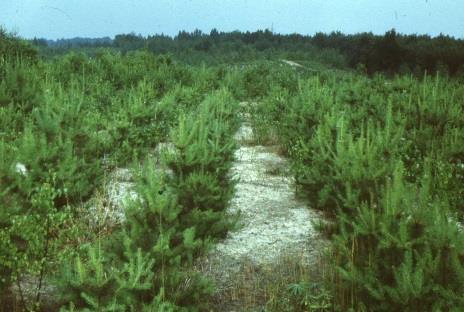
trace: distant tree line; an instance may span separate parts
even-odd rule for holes
[[[251,32],[223,32],[213,29],[209,34],[198,30],[191,32],[181,31],[174,37],[161,34],[144,36],[133,33],[116,35],[114,39],[104,38],[85,38],[63,39],[55,41],[40,39],[33,39],[34,44],[49,47],[41,50],[43,55],[60,54],[71,48],[89,49],[102,47],[116,49],[124,53],[135,50],[145,49],[156,54],[172,54],[186,61],[201,61],[206,63],[243,61],[263,58],[272,59],[280,57],[293,57],[300,60],[312,58],[340,67],[347,66],[361,70],[371,74],[377,72],[398,73],[396,72],[422,74],[426,72],[444,71],[452,75],[462,73],[464,66],[464,40],[444,35],[433,37],[426,35],[405,35],[397,33],[394,29],[387,32],[383,35],[375,35],[371,33],[363,33],[347,35],[340,32],[320,33],[310,36],[295,34],[284,35],[274,33],[268,29]]]
[[[32,40],[32,44],[37,46],[54,47],[66,48],[85,47],[112,47],[113,41],[110,37],[94,38],[76,37],[71,39],[65,39],[49,40],[41,38],[35,38]]]
[[[351,67],[364,66],[368,73],[372,73],[380,71],[395,72],[401,71],[406,72],[410,71],[420,73],[426,70],[427,72],[446,71],[450,74],[454,75],[463,70],[464,60],[464,41],[461,39],[456,39],[442,34],[436,37],[431,37],[427,35],[406,35],[398,34],[394,29],[387,32],[382,36],[378,36],[371,33],[364,33],[352,35],[346,35],[339,32],[334,32],[330,34],[318,33],[310,38],[311,43],[321,48],[334,48],[343,53]]]

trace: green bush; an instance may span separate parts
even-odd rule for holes
[[[1,191],[0,214],[1,220],[0,227],[0,301],[7,306],[19,305],[20,309],[26,311],[39,309],[41,305],[41,295],[45,284],[54,269],[52,263],[59,261],[61,252],[60,247],[66,238],[63,229],[63,225],[68,218],[69,211],[63,209],[59,210],[55,207],[56,198],[61,196],[65,191],[56,187],[55,176],[51,176],[49,181],[29,189],[26,207],[8,197],[8,188]],[[34,296],[25,302],[24,297],[25,290]],[[12,284],[16,284],[17,294],[11,291]],[[23,175],[17,179],[26,179]],[[4,177],[0,177],[3,186]]]
[[[220,91],[207,98],[197,110],[199,116],[193,115],[181,118],[176,129],[172,134],[177,151],[165,154],[167,163],[172,170],[172,175],[164,177],[155,166],[155,161],[146,160],[143,167],[136,171],[136,198],[126,210],[126,219],[121,229],[108,238],[89,247],[87,254],[68,261],[63,272],[59,277],[65,310],[114,310],[119,311],[184,310],[193,311],[205,308],[205,298],[212,293],[211,284],[203,277],[191,269],[194,259],[208,250],[211,241],[223,236],[231,226],[231,222],[224,212],[232,195],[234,183],[229,176],[235,146],[231,138],[237,126],[234,114],[236,107],[228,92]]]
[[[293,95],[275,87],[255,110],[254,125],[260,130],[269,132],[269,126],[274,129],[290,158],[292,171],[296,179],[298,192],[303,193],[314,207],[325,211],[332,220],[332,225],[323,228],[332,236],[334,257],[333,267],[336,271],[325,285],[332,285],[333,306],[342,309],[377,311],[461,310],[463,302],[458,290],[462,287],[463,258],[461,232],[463,167],[462,138],[463,129],[462,108],[457,98],[464,90],[460,85],[438,76],[434,79],[425,78],[421,81],[408,77],[400,77],[390,80],[377,76],[370,79],[353,75],[338,77],[334,75],[322,76],[300,80],[298,92]]]
[[[183,224],[196,227],[196,233],[200,239],[207,239],[224,236],[230,226],[225,215],[225,210],[233,193],[234,183],[229,176],[229,171],[232,165],[235,144],[232,138],[236,124],[232,116],[236,108],[232,107],[233,103],[227,94],[218,93],[207,98],[199,108],[197,114],[181,118],[178,127],[173,133],[173,139],[177,152],[169,156],[167,162],[174,174],[172,184],[177,191],[179,202],[183,209],[180,217]]]
[[[461,294],[464,281],[464,240],[461,234],[461,227],[452,216],[446,202],[430,197],[430,172],[425,173],[420,189],[404,181],[402,164],[398,164],[393,179],[388,179],[378,201],[374,199],[369,202],[360,202],[357,211],[352,218],[344,213],[337,218],[342,228],[341,232],[334,239],[340,275],[343,282],[339,289],[345,289],[343,295],[347,297],[346,302],[351,302],[351,307],[362,311],[429,311],[442,310],[457,311],[464,308],[464,301]]]
[[[92,309],[127,311],[141,311],[145,309],[163,307],[168,310],[184,308],[195,310],[202,306],[203,298],[211,292],[210,284],[198,274],[188,270],[197,251],[206,247],[196,236],[195,227],[186,227],[180,217],[183,207],[178,204],[175,190],[164,182],[164,178],[158,174],[153,161],[147,161],[137,174],[136,185],[137,199],[133,201],[126,212],[126,220],[121,231],[114,234],[107,243],[90,247],[88,257],[84,262],[79,256],[66,266],[61,278],[63,301],[76,309]]]
[[[272,87],[278,87],[292,93],[296,92],[298,85],[298,73],[292,69],[287,67],[283,68],[281,63],[262,62],[250,65],[242,65],[225,76],[225,84],[236,98],[240,100],[260,99],[267,96]]]
[[[24,61],[33,62],[31,63],[37,62],[38,56],[37,50],[29,44],[19,38],[15,34],[9,33],[4,29],[0,26],[0,68],[4,66],[6,62],[15,62],[19,60]]]
[[[42,74],[39,69],[24,62],[19,62],[15,64],[8,62],[3,66],[0,66],[0,129],[0,137],[9,140],[15,137],[16,133],[20,132],[27,122],[27,117],[33,109],[43,104],[44,100],[42,85],[40,80]]]

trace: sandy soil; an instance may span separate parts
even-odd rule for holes
[[[215,246],[213,250],[202,265],[202,271],[213,278],[220,292],[227,292],[237,286],[235,282],[243,276],[243,271],[252,267],[259,273],[259,268],[276,266],[283,257],[293,256],[309,266],[320,259],[322,240],[315,229],[313,224],[321,220],[321,216],[315,211],[310,209],[305,202],[296,198],[294,192],[294,180],[289,176],[287,160],[275,153],[276,148],[250,144],[253,140],[253,131],[250,125],[245,122],[234,137],[241,145],[235,154],[236,160],[232,169],[232,175],[239,179],[234,197],[228,210],[230,214],[240,214],[238,230],[229,232],[227,238]],[[225,302],[221,308],[228,311],[233,311],[238,308],[228,307]]]

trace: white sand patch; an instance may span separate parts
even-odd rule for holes
[[[319,260],[325,243],[314,227],[313,223],[318,223],[322,217],[318,212],[310,209],[305,202],[296,198],[294,191],[294,180],[288,173],[288,167],[287,160],[274,152],[275,148],[262,146],[247,146],[243,145],[253,141],[253,131],[248,123],[244,123],[234,138],[242,145],[235,153],[236,160],[231,171],[232,176],[239,179],[234,197],[228,209],[229,213],[233,215],[240,213],[237,230],[229,232],[227,238],[217,244],[202,265],[202,271],[214,279],[219,290],[226,291],[231,288],[234,281],[240,275],[245,266],[261,267],[277,265],[283,256],[293,255],[306,264],[311,265]]]
[[[296,62],[288,60],[281,60],[281,62],[290,66],[295,67],[302,68],[305,67],[300,64]]]

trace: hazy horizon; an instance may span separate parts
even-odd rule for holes
[[[340,0],[314,1],[293,0],[285,1],[255,0],[197,0],[163,0],[157,1],[141,0],[137,1],[105,0],[96,1],[84,0],[69,0],[65,2],[57,0],[24,0],[20,1],[4,0],[0,5],[0,25],[24,38],[38,38],[55,39],[81,37],[113,37],[117,34],[134,33],[144,35],[164,34],[172,36],[183,30],[188,31],[199,29],[206,33],[215,28],[221,31],[254,31],[267,28],[282,34],[296,33],[310,35],[320,31],[325,32],[340,31],[347,34],[363,32],[382,34],[393,28],[403,34],[426,34],[435,36],[441,33],[458,38],[464,38],[464,1],[440,0],[412,0],[407,3],[397,0],[377,2],[364,0],[354,0],[350,2]]]

